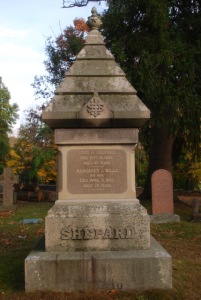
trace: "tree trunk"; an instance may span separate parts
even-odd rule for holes
[[[149,153],[149,164],[147,176],[143,192],[142,193],[139,197],[140,200],[146,200],[151,199],[151,179],[152,173],[158,169],[163,169],[167,170],[172,173],[172,157],[173,137],[169,133],[168,127],[163,127],[159,128],[154,128],[153,131],[154,142],[153,143]]]

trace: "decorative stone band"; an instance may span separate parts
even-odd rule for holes
[[[131,128],[105,128],[99,129],[93,128],[87,129],[81,128],[79,129],[55,129],[55,143],[59,145],[89,145],[102,144],[100,145],[107,144],[120,145],[129,144],[137,144],[139,140],[138,138],[139,130]]]
[[[134,226],[129,226],[125,228],[116,228],[108,227],[104,229],[98,228],[90,228],[74,227],[66,226],[68,227],[63,227],[61,230],[61,239],[64,240],[83,240],[104,239],[130,239],[134,238],[135,230]]]

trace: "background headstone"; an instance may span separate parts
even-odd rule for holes
[[[3,184],[0,180],[0,202],[4,201],[3,200]]]
[[[3,206],[6,207],[11,207],[15,204],[14,189],[14,184],[18,182],[18,177],[16,177],[13,173],[11,168],[7,167],[5,167],[2,176],[1,174],[1,179],[3,182]]]
[[[175,215],[174,214],[173,193],[173,182],[171,173],[164,169],[159,169],[152,174],[151,184],[152,186],[152,212],[151,221],[154,222],[161,223],[170,222],[174,221],[177,222],[180,220],[179,216]]]
[[[201,206],[201,201],[199,199],[195,199],[195,197],[192,202],[193,210],[193,212],[191,220],[193,222],[201,222],[201,210],[200,212]]]
[[[153,214],[166,213],[174,213],[173,200],[173,186],[172,175],[167,170],[163,169],[158,169],[160,170],[155,171],[152,176],[152,212]]]

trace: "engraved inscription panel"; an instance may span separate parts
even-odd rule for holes
[[[122,193],[126,191],[127,187],[127,176],[126,155],[125,151],[120,149],[84,149],[80,150],[76,149],[74,150],[70,150],[67,155],[67,187],[68,191],[72,194],[95,194],[118,193]]]
[[[68,227],[63,227],[61,231],[61,240],[71,240],[69,239],[76,240],[84,240],[105,239],[130,239],[134,238],[135,230],[136,229],[132,226],[128,226],[125,228],[114,228],[108,227],[103,229],[101,228],[90,228],[74,227],[66,226]]]

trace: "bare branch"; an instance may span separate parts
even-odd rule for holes
[[[107,1],[105,0],[73,0],[75,1],[71,0],[63,0],[63,8],[67,8],[78,7],[88,6],[86,5],[90,2],[99,2],[99,5],[101,1]]]

